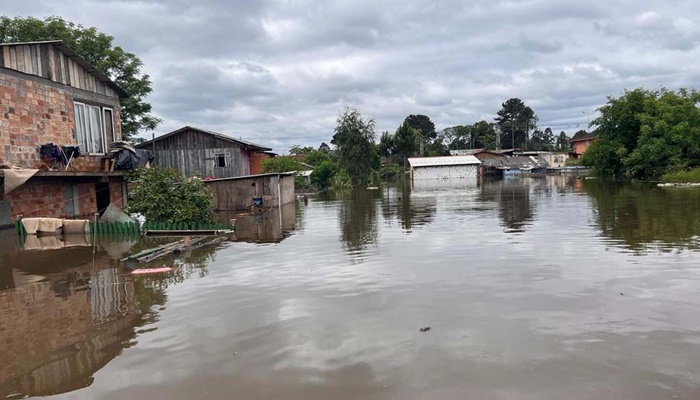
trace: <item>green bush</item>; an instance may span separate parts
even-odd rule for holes
[[[213,212],[214,204],[212,194],[204,185],[201,179],[195,177],[191,178],[184,178],[176,171],[172,169],[162,169],[156,167],[148,169],[138,169],[128,180],[133,183],[127,208],[127,213],[141,213],[150,222],[175,224],[173,223],[214,223]]]
[[[350,177],[345,170],[339,169],[335,175],[334,175],[330,181],[330,188],[334,190],[341,191],[352,189],[353,185]]]
[[[670,173],[662,175],[661,179],[663,182],[676,183],[700,183],[700,168],[696,168],[688,171],[679,171],[674,173]]]
[[[320,190],[324,190],[329,188],[331,183],[331,179],[335,176],[338,170],[338,166],[334,163],[329,160],[324,161],[315,168],[311,175],[311,183]]]
[[[291,157],[287,156],[279,156],[270,158],[263,160],[262,164],[264,173],[274,173],[298,171],[301,170],[301,164],[295,159]]]

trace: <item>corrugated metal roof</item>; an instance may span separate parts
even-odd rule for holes
[[[446,166],[453,165],[467,165],[480,164],[481,162],[474,155],[467,155],[465,156],[453,156],[431,157],[425,157],[409,158],[408,161],[411,166],[412,167]]]

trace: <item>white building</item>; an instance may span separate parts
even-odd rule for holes
[[[480,162],[475,156],[471,155],[465,156],[424,157],[418,158],[409,158],[411,178],[414,182],[430,180],[453,181],[460,181],[464,182],[468,185],[476,185],[478,181]]]

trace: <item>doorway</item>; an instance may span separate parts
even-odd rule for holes
[[[99,183],[99,182],[95,184],[96,202],[97,210],[101,217],[104,212],[111,202],[110,197],[109,183]]]

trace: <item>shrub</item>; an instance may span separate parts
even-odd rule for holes
[[[679,171],[674,173],[670,173],[662,175],[661,179],[663,182],[678,183],[700,183],[700,168],[696,168],[688,171]]]
[[[301,165],[298,161],[291,157],[287,156],[279,156],[275,157],[266,159],[262,161],[263,171],[266,173],[299,171],[301,169]]]
[[[213,210],[214,204],[212,194],[204,185],[201,179],[195,177],[191,178],[184,178],[176,171],[172,169],[155,168],[137,170],[129,179],[133,184],[128,205],[126,211],[130,213],[139,213],[145,216],[147,221],[161,223],[213,223]]]
[[[334,163],[328,160],[324,161],[315,168],[311,175],[311,183],[320,190],[324,190],[330,188],[331,179],[335,176],[338,169],[338,166]]]

